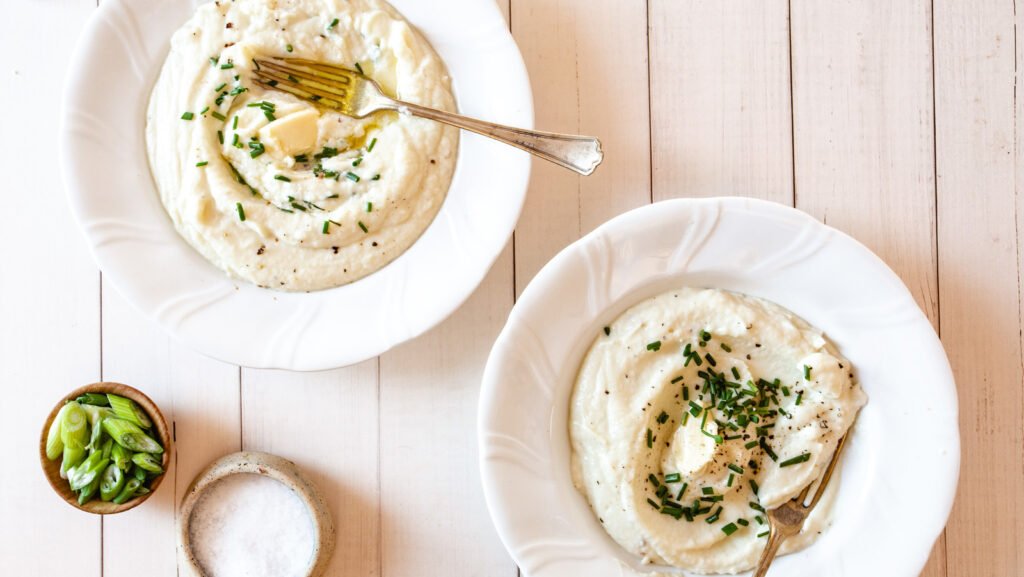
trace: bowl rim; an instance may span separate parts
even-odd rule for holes
[[[261,451],[237,451],[223,456],[211,462],[193,479],[183,497],[177,513],[177,546],[180,559],[188,570],[197,576],[205,575],[192,550],[190,527],[192,513],[203,494],[213,485],[228,477],[243,474],[253,474],[270,478],[281,483],[293,491],[307,508],[316,536],[314,550],[304,576],[317,577],[323,574],[333,554],[335,543],[335,535],[333,521],[325,500],[317,488],[295,463],[282,457]]]
[[[844,344],[835,332],[837,319],[862,321],[854,330],[843,329],[846,338],[875,322],[880,313],[892,313],[892,330],[913,331],[918,352],[928,355],[927,374],[936,389],[925,408],[941,426],[938,446],[921,447],[909,462],[929,459],[937,480],[925,494],[932,500],[921,516],[918,535],[903,556],[859,556],[865,560],[885,559],[896,574],[919,573],[950,514],[959,480],[960,436],[955,380],[938,336],[902,280],[884,261],[856,239],[791,206],[748,197],[675,198],[650,204],[616,216],[559,252],[541,269],[520,296],[493,347],[483,373],[477,424],[480,471],[487,507],[501,539],[517,563],[533,575],[558,575],[558,569],[586,567],[592,575],[635,575],[639,570],[632,555],[620,548],[597,525],[589,506],[572,486],[563,487],[569,464],[561,459],[567,454],[568,430],[554,429],[567,420],[557,412],[567,404],[573,384],[562,381],[563,365],[571,364],[573,376],[593,337],[575,344],[571,330],[561,325],[558,343],[541,336],[551,318],[537,313],[558,314],[566,307],[556,307],[552,298],[570,278],[587,289],[578,295],[584,302],[565,310],[588,317],[579,330],[599,331],[601,324],[642,300],[679,286],[717,286],[701,283],[735,267],[749,266],[748,260],[773,250],[788,258],[774,258],[750,268],[760,268],[755,290],[718,286],[773,301],[825,331],[842,352]],[[776,274],[797,263],[822,264],[821,254],[837,255],[857,260],[891,299],[874,304],[875,308],[843,310],[843,316],[812,317],[803,306],[770,295],[781,287],[781,281],[765,282],[763,273]],[[721,255],[720,241],[709,256],[700,257],[729,216],[728,231],[736,232],[736,221],[750,226],[749,217],[794,230],[786,251],[760,247],[757,235],[733,239],[746,249],[732,252],[726,268],[719,262],[709,265],[709,258]],[[857,454],[862,458],[876,439],[867,434],[879,428],[879,399],[869,398],[844,461]],[[853,514],[821,536],[833,546],[848,538],[863,539],[864,533],[847,530],[864,520]],[[534,419],[526,417],[512,390],[530,390],[532,398],[543,399],[548,409]],[[831,547],[810,546],[789,562],[823,562],[822,551],[835,552]],[[858,283],[831,298],[860,293],[878,296]],[[865,489],[852,484],[843,490],[858,499]],[[851,563],[856,555],[845,555],[829,563]],[[834,268],[825,267],[815,273],[829,279]],[[855,361],[864,383],[867,365]],[[550,515],[544,512],[556,502],[563,505]],[[853,475],[867,476],[876,469],[868,467]],[[657,234],[660,244],[647,246]],[[618,266],[627,272],[615,275]],[[585,515],[585,526],[577,522]]]
[[[63,90],[59,159],[66,196],[89,251],[110,282],[133,307],[183,344],[209,357],[247,367],[316,371],[348,366],[377,356],[436,327],[469,300],[506,247],[525,204],[532,164],[529,154],[470,133],[460,134],[455,174],[439,212],[417,241],[385,267],[353,283],[312,293],[283,293],[232,279],[201,256],[175,231],[155,191],[141,140],[143,117],[130,111],[145,108],[156,74],[153,62],[162,63],[171,33],[192,13],[194,1],[110,0],[102,3],[78,40]],[[461,113],[528,128],[533,126],[533,98],[525,63],[496,3],[454,0],[426,4],[408,0],[391,0],[392,4],[430,43],[445,63]],[[223,327],[251,335],[259,346],[241,346]],[[102,174],[94,167],[109,166],[112,157],[131,169]],[[128,94],[127,103],[95,88],[114,85]],[[361,331],[338,331],[335,319],[340,317]],[[154,22],[159,26],[137,35],[135,27]],[[125,194],[140,189],[147,194]],[[436,274],[447,265],[447,275]]]
[[[53,491],[67,503],[75,508],[92,514],[107,515],[122,513],[138,506],[154,495],[161,485],[169,470],[174,450],[173,434],[158,406],[145,393],[127,384],[111,381],[99,381],[78,387],[62,397],[53,407],[44,422],[41,433],[39,448],[40,463],[44,475]],[[164,449],[161,462],[164,472],[152,479],[149,493],[136,496],[120,505],[96,499],[91,500],[82,505],[78,503],[66,480],[60,477],[60,460],[49,460],[46,455],[46,445],[49,429],[58,412],[67,403],[86,393],[113,393],[130,399],[139,405],[153,422],[155,430]]]

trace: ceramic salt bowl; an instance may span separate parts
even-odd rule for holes
[[[250,451],[243,451],[224,456],[211,463],[193,480],[185,494],[180,507],[178,519],[178,552],[183,575],[190,577],[217,577],[205,574],[193,551],[190,527],[193,510],[205,492],[218,481],[236,474],[254,474],[268,477],[283,484],[294,492],[307,509],[313,526],[314,548],[308,565],[303,575],[307,577],[318,577],[324,573],[334,549],[335,543],[334,525],[325,501],[311,481],[302,473],[295,463],[272,454]]]

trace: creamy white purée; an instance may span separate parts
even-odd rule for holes
[[[753,568],[766,540],[767,518],[761,510],[777,507],[817,479],[866,398],[855,379],[853,368],[818,331],[782,307],[759,299],[718,290],[685,288],[658,295],[629,309],[597,336],[579,371],[570,407],[573,478],[608,533],[624,548],[651,563],[665,564],[701,573],[736,573]],[[783,553],[807,546],[828,525],[830,500],[837,478],[805,525],[803,532],[783,545]]]
[[[211,262],[233,276],[269,288],[292,291],[325,289],[345,284],[378,270],[406,250],[429,225],[443,202],[455,166],[457,130],[406,114],[378,113],[359,120],[304,102],[283,92],[263,89],[254,82],[254,58],[292,57],[331,63],[354,69],[358,66],[391,96],[435,108],[455,110],[447,70],[433,49],[392,7],[380,0],[222,0],[203,4],[172,39],[170,52],[150,99],[146,135],[150,165],[164,205],[180,234]]]

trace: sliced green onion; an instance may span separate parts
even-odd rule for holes
[[[58,412],[51,423],[48,431],[45,451],[48,459],[52,461],[61,456],[64,450],[64,444],[61,438],[61,423],[67,410],[69,409],[71,403],[66,403]]]
[[[150,453],[162,453],[165,449],[132,422],[117,418],[108,418],[103,420],[103,427],[116,443],[131,451]]]
[[[139,406],[133,400],[113,394],[108,394],[107,396],[114,413],[117,418],[123,419],[131,422],[145,429],[152,427],[153,423]]]
[[[152,455],[148,453],[135,453],[132,457],[132,462],[142,469],[150,473],[158,474],[163,473],[163,469],[161,465],[161,461],[156,458]]]
[[[141,487],[142,481],[136,478],[127,481],[118,494],[111,500],[116,504],[122,504],[134,496],[136,491]]]
[[[109,406],[109,402],[106,395],[101,393],[85,393],[74,400],[77,402],[84,405],[105,406]]]
[[[124,473],[116,464],[110,462],[101,476],[99,488],[101,499],[106,502],[111,501],[123,488],[126,481]]]

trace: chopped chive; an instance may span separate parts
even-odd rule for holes
[[[705,330],[702,330],[700,334],[700,340],[705,342],[705,343],[711,340],[712,336],[710,333]]]
[[[235,133],[233,136],[232,144],[237,147],[240,143],[240,138],[239,134]]]
[[[248,89],[246,87],[240,86],[235,86],[228,94],[231,96],[235,96],[242,93],[247,91]]]
[[[716,367],[717,363],[714,358],[710,353],[705,353],[704,357],[708,362],[711,367]]]
[[[243,222],[246,220],[246,216],[243,208],[240,202],[236,202],[236,210],[238,214],[239,220]]]
[[[293,46],[290,44],[286,44],[286,48],[285,46],[286,51],[290,53],[293,52]]]
[[[272,111],[265,109],[263,109],[264,114],[266,117],[268,121],[272,122],[276,120],[276,117]]]
[[[334,18],[327,27],[327,30],[330,30],[334,28],[339,23],[339,19],[338,18]]]
[[[233,119],[232,129],[237,129],[239,120],[239,116],[235,115]]]
[[[707,495],[713,495],[714,493],[714,488],[712,487],[702,487],[702,494]]]
[[[274,179],[277,180],[285,182],[291,182],[291,180],[289,177],[282,175],[278,174],[274,176]]]
[[[357,70],[361,75],[365,75],[365,74],[359,62],[358,61],[354,63],[354,65]]]
[[[753,509],[760,512],[764,513],[765,512],[764,508],[758,503],[752,501],[747,504]]]
[[[682,389],[682,394],[684,402],[689,400],[689,389],[688,387],[684,385]]]
[[[811,372],[811,367],[807,365],[803,365],[803,371],[804,379],[806,380],[810,380]]]
[[[304,207],[301,205],[291,201],[290,205],[293,209],[305,212],[307,211],[306,207]]]
[[[364,233],[368,233],[368,229],[365,224],[361,221],[358,221],[358,225],[360,228]]]
[[[227,83],[222,83],[213,89],[214,92],[219,92],[224,88],[225,88]]]
[[[322,231],[323,234],[328,234],[329,230],[330,221],[329,220],[325,220],[323,224]]]
[[[210,57],[209,62],[210,60],[211,66],[216,66],[218,63],[218,58],[216,57]]]
[[[799,391],[796,398],[795,403],[797,406],[801,405],[803,393],[803,391]]]
[[[770,531],[767,530],[763,532],[758,534],[757,537],[760,538],[764,537],[768,535],[769,535]]]
[[[727,487],[732,487],[734,479],[734,473],[730,473],[728,478],[727,481]]]
[[[729,523],[721,528],[722,532],[727,536],[730,536],[738,530],[738,527],[733,523]]]
[[[660,510],[661,506],[656,502],[648,497],[647,501],[649,504],[657,510]]]
[[[757,483],[754,479],[751,479],[749,484],[750,484],[751,489],[754,494],[757,495],[759,491],[759,487]]]
[[[255,158],[261,155],[265,152],[265,146],[261,143],[257,141],[251,141],[247,144],[251,150],[250,155],[251,158]]]
[[[656,351],[660,350],[661,345],[661,341],[660,340],[658,341],[654,341],[650,343],[648,343],[646,347],[648,351],[652,351],[656,352]]]
[[[234,66],[233,62],[229,60],[227,63],[220,65],[220,69],[230,69],[234,68]]]
[[[653,447],[653,440],[652,431],[649,427],[646,432],[646,445],[649,449]]]
[[[199,113],[200,115],[204,114],[209,110],[209,106],[205,106]]]
[[[193,119],[195,115],[191,112],[186,111],[188,112],[183,113],[181,117],[181,119],[189,121]]]
[[[677,482],[681,480],[681,473],[671,473],[664,476],[665,482],[672,483]]]
[[[741,518],[736,520],[737,523],[743,526],[748,526],[750,522],[745,519]]]
[[[208,165],[208,161],[199,161],[201,162],[197,162],[195,166],[198,167],[202,167]]]
[[[678,376],[671,379],[670,383],[672,384],[675,384],[683,380],[683,377],[681,376]]]
[[[727,465],[729,469],[739,474],[743,474],[744,473],[744,469],[740,466],[733,463],[731,463]]]
[[[352,162],[352,166],[354,167],[358,167],[361,163],[363,159],[362,157],[358,157]]]
[[[779,460],[777,455],[766,442],[764,437],[759,437],[759,443],[761,447],[765,452],[772,460],[776,462]]]
[[[377,137],[373,137],[367,148],[367,152],[372,152],[372,151],[375,146],[377,142]]]
[[[294,158],[295,161],[300,163],[304,163],[308,162],[308,156],[305,154],[299,154],[301,155],[296,155]]]
[[[733,366],[731,370],[733,376],[736,380],[740,380],[741,377],[737,367]]]
[[[780,467],[786,467],[802,463],[808,461],[810,458],[810,453],[805,452],[795,457],[788,459],[784,461],[779,464]]]
[[[689,401],[690,410],[689,413],[695,417],[699,416],[704,407],[698,404],[693,401]]]
[[[764,520],[762,516],[760,515],[756,515],[754,518],[757,523],[761,525],[765,524],[764,523]]]
[[[226,117],[222,114],[217,111],[213,111],[212,113],[211,111],[211,116],[221,121],[226,121]]]
[[[371,202],[367,202],[366,207],[366,212],[369,213],[373,211],[373,203]]]
[[[658,498],[664,503],[667,498],[668,490],[667,486],[662,485],[658,487],[655,493]]]
[[[728,352],[732,352],[732,348],[728,345],[724,343],[720,343],[721,348],[725,351]]]
[[[681,426],[686,426],[687,423],[690,416],[690,414],[686,412],[683,412],[681,416]]]
[[[648,481],[656,488],[661,486],[661,484],[653,473],[651,473],[648,477]]]
[[[361,178],[357,175],[351,172],[346,172],[345,174],[346,178],[353,182],[359,182]]]
[[[380,174],[375,174],[371,179],[371,180],[376,181],[380,180],[381,176]]]
[[[708,524],[712,524],[718,521],[721,513],[724,507],[719,506],[717,510],[710,516],[705,519]]]
[[[688,487],[688,483],[683,483],[683,484],[678,493],[677,492],[676,500],[680,500]]]
[[[217,131],[218,139],[220,144],[223,144],[224,142],[223,132],[220,130]]]

